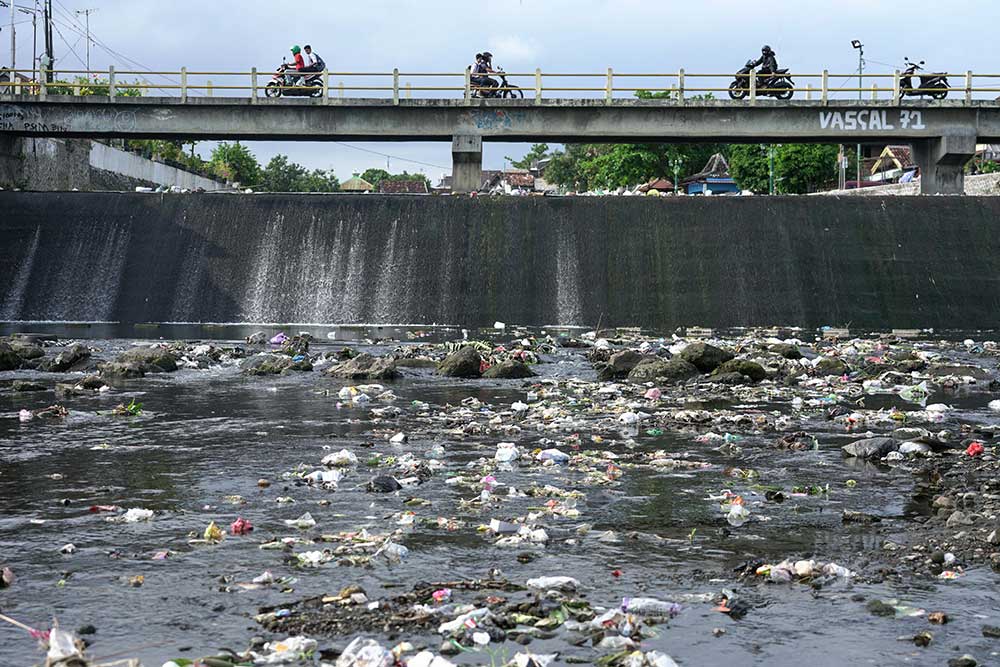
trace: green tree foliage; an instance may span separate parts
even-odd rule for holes
[[[549,147],[547,143],[533,144],[527,154],[519,160],[514,160],[508,156],[507,158],[511,163],[514,168],[523,169],[530,169],[534,162],[549,156]]]
[[[261,173],[259,188],[271,192],[333,192],[339,190],[339,182],[333,173],[325,170],[318,169],[311,171],[296,163],[290,161],[286,155],[276,155],[268,163]]]
[[[571,190],[585,190],[599,188],[611,188],[636,186],[658,177],[674,178],[675,168],[681,178],[701,170],[713,154],[724,149],[720,144],[568,144],[565,151],[553,155],[545,173],[546,180]]]
[[[382,181],[410,181],[423,182],[430,185],[429,179],[423,174],[412,174],[404,170],[401,174],[390,174],[387,170],[376,168],[370,168],[361,174],[361,178],[371,184],[377,189]]]
[[[49,94],[63,95],[100,96],[109,96],[109,79],[89,79],[84,76],[77,76],[71,81],[57,80],[50,84],[48,90]],[[116,84],[115,97],[142,97],[144,89],[139,87],[139,82],[118,81]]]
[[[376,168],[369,168],[362,173],[360,177],[363,180],[371,184],[377,189],[381,182],[390,178],[391,174],[387,170]]]
[[[221,142],[212,152],[209,163],[212,173],[218,178],[250,186],[259,184],[261,175],[261,168],[255,157],[247,147],[237,142],[233,143]]]
[[[781,194],[803,194],[828,189],[836,185],[838,176],[837,157],[840,149],[836,145],[816,144],[785,144],[773,146],[774,159],[775,191]],[[756,144],[744,145],[733,145],[728,147],[728,158],[731,175],[742,189],[758,193],[768,193],[769,187],[768,145]],[[848,174],[855,174],[856,162],[853,155],[849,155]]]
[[[727,158],[730,169],[730,174],[741,189],[757,193],[768,193],[769,186],[768,146],[759,144],[737,144],[728,147]]]
[[[776,188],[779,193],[802,194],[828,189],[836,185],[838,178],[837,158],[839,151],[837,145],[810,144],[786,144],[778,147],[775,156]],[[853,169],[848,173],[855,173]]]

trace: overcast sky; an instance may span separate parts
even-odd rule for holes
[[[181,68],[224,71],[273,70],[292,44],[311,43],[333,71],[461,72],[477,51],[486,49],[508,72],[604,72],[609,66],[620,72],[734,72],[766,42],[776,50],[781,66],[804,72],[851,72],[857,69],[857,54],[849,42],[856,38],[865,42],[866,71],[890,73],[907,56],[926,60],[929,68],[954,72],[1000,70],[992,35],[1000,23],[1000,4],[994,0],[905,0],[773,0],[756,3],[732,0],[507,0],[491,3],[445,0],[330,0],[296,3],[250,0],[55,0],[57,68],[82,68],[86,47],[75,10],[98,8],[90,17],[90,28],[99,45],[91,45],[92,68],[136,69],[135,62],[155,71],[175,71]],[[280,152],[311,168],[333,169],[342,180],[369,167],[386,167],[386,157],[358,149],[388,153],[391,171],[422,171],[435,180],[450,166],[450,145],[433,143],[358,143],[250,142],[250,146],[262,163]],[[505,155],[520,157],[527,147],[516,144],[490,144],[485,149],[485,168],[501,168]],[[18,24],[18,65],[26,68],[31,58],[31,22]],[[9,16],[4,8],[0,17],[0,62],[9,61]],[[576,81],[563,84],[603,86],[603,81]],[[511,82],[533,87],[533,80],[522,78]],[[32,0],[17,0],[19,5],[32,6]],[[413,85],[435,85],[425,80]]]

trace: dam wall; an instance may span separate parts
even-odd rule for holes
[[[830,325],[875,328],[991,328],[1000,323],[1000,197],[490,198],[353,195],[278,195],[0,192],[0,320],[113,321],[125,322],[432,323],[474,326],[494,323],[643,326],[663,329],[676,326]]]

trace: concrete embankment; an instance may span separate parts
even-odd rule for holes
[[[848,325],[858,327],[995,327],[1000,309],[1000,198],[968,197],[908,198],[761,197],[753,198],[459,198],[323,195],[172,195],[0,192],[0,319],[142,321],[492,324],[496,320],[526,324],[637,325],[662,328],[678,325]]]
[[[169,186],[210,191],[226,189],[226,185],[193,173],[88,139],[65,139],[0,136],[0,188],[40,191],[62,191],[66,190],[99,191],[132,190],[138,186],[146,187]]]

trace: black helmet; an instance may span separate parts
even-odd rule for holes
[[[489,52],[485,52],[481,55],[486,59],[492,59],[493,56],[494,55]]]
[[[764,54],[772,53],[772,48],[768,45],[764,45],[761,50]]]

